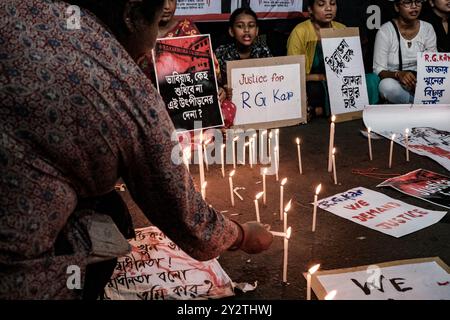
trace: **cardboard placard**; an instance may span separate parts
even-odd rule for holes
[[[307,121],[306,104],[305,56],[290,56],[284,57],[240,60],[227,62],[228,85],[233,88],[233,101],[237,109],[236,115],[233,128],[252,129],[265,129],[296,125]]]
[[[431,258],[424,258],[403,260],[369,265],[357,267],[323,271],[319,271],[313,274],[311,280],[311,287],[319,300],[323,300],[328,293],[333,290],[338,291],[334,300],[377,300],[398,299],[415,300],[419,299],[426,300],[450,299],[450,267],[438,257]]]
[[[337,121],[339,122],[361,118],[361,113],[364,107],[369,104],[364,67],[358,28],[348,28],[339,30],[329,29],[322,29],[320,30],[327,80],[330,103],[331,113],[337,116]]]
[[[218,127],[224,124],[218,97],[218,89],[212,54],[210,35],[198,35],[194,36],[158,39],[153,53],[153,57],[158,91],[162,96],[169,114],[177,130],[183,130],[190,131]],[[201,126],[195,126],[194,122],[201,122]]]
[[[430,52],[419,52],[417,55],[417,81],[414,102],[417,104],[450,104],[450,90],[447,89],[450,87],[450,53]]]

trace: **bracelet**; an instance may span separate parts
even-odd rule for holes
[[[398,81],[399,77],[399,71],[396,71],[394,75],[395,79],[397,79]]]
[[[241,249],[240,248],[244,242],[245,238],[245,232],[243,228],[240,223],[237,222],[233,220],[230,220],[233,222],[240,228],[241,234],[242,235],[241,240],[238,244],[233,244],[230,248],[229,246],[228,251],[235,251],[239,249]]]

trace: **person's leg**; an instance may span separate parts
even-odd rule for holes
[[[381,80],[379,86],[379,91],[382,98],[394,104],[409,104],[414,102],[414,96],[410,92],[403,88],[401,84],[397,80],[390,78],[386,78]]]
[[[322,113],[323,113],[323,108],[325,103],[325,99],[326,93],[322,84],[320,81],[307,81],[306,84],[306,90],[308,102],[308,108],[310,113],[314,116],[320,116],[321,114],[316,114],[316,108],[318,109],[322,109]]]
[[[372,105],[378,104],[380,99],[379,95],[378,86],[379,88],[380,78],[374,73],[370,73],[365,75],[366,80],[367,92],[368,92],[369,104]]]

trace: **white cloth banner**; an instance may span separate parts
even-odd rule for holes
[[[299,11],[299,12],[303,11],[303,0],[244,0],[230,0],[232,4],[232,11],[242,6],[242,5],[249,4],[253,11],[258,13],[267,12],[286,12]]]
[[[417,82],[414,102],[417,104],[449,104],[450,102],[450,53],[426,52],[420,52],[417,57]]]
[[[433,211],[410,205],[398,200],[389,197],[381,193],[370,190],[363,187],[358,187],[336,195],[323,199],[318,202],[318,206],[322,209],[330,212],[341,217],[369,228],[392,236],[398,238],[430,226],[438,222],[446,215],[446,211]]]
[[[215,0],[177,0],[177,6],[176,15],[192,15],[215,14],[222,14],[222,6],[221,1]]]
[[[450,170],[450,105],[416,105],[412,106],[406,105],[382,105],[378,106],[370,106],[365,109],[363,113],[363,117],[366,127],[370,127],[373,131],[391,140],[392,134],[396,134],[395,142],[405,147],[406,146],[405,133],[405,129],[409,128],[408,143],[410,151],[420,155],[426,156],[436,161],[448,170]]]
[[[318,272],[314,274],[312,279],[314,292],[321,300],[329,292],[336,290],[335,300],[386,300],[390,299],[397,300],[450,300],[450,275],[448,272],[448,267],[440,258],[427,258],[420,259],[397,261],[367,266],[352,268]]]

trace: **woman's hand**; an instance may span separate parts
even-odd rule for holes
[[[222,103],[227,97],[227,95],[225,89],[221,87],[219,87],[218,94],[219,102]]]
[[[416,86],[416,79],[415,75],[411,72],[407,71],[397,71],[395,74],[395,78],[407,89],[410,91],[414,91]]]
[[[247,222],[241,225],[244,232],[242,243],[240,249],[247,253],[252,254],[259,253],[269,248],[273,241],[273,235],[269,232],[270,227],[255,221],[250,221],[252,222]]]

